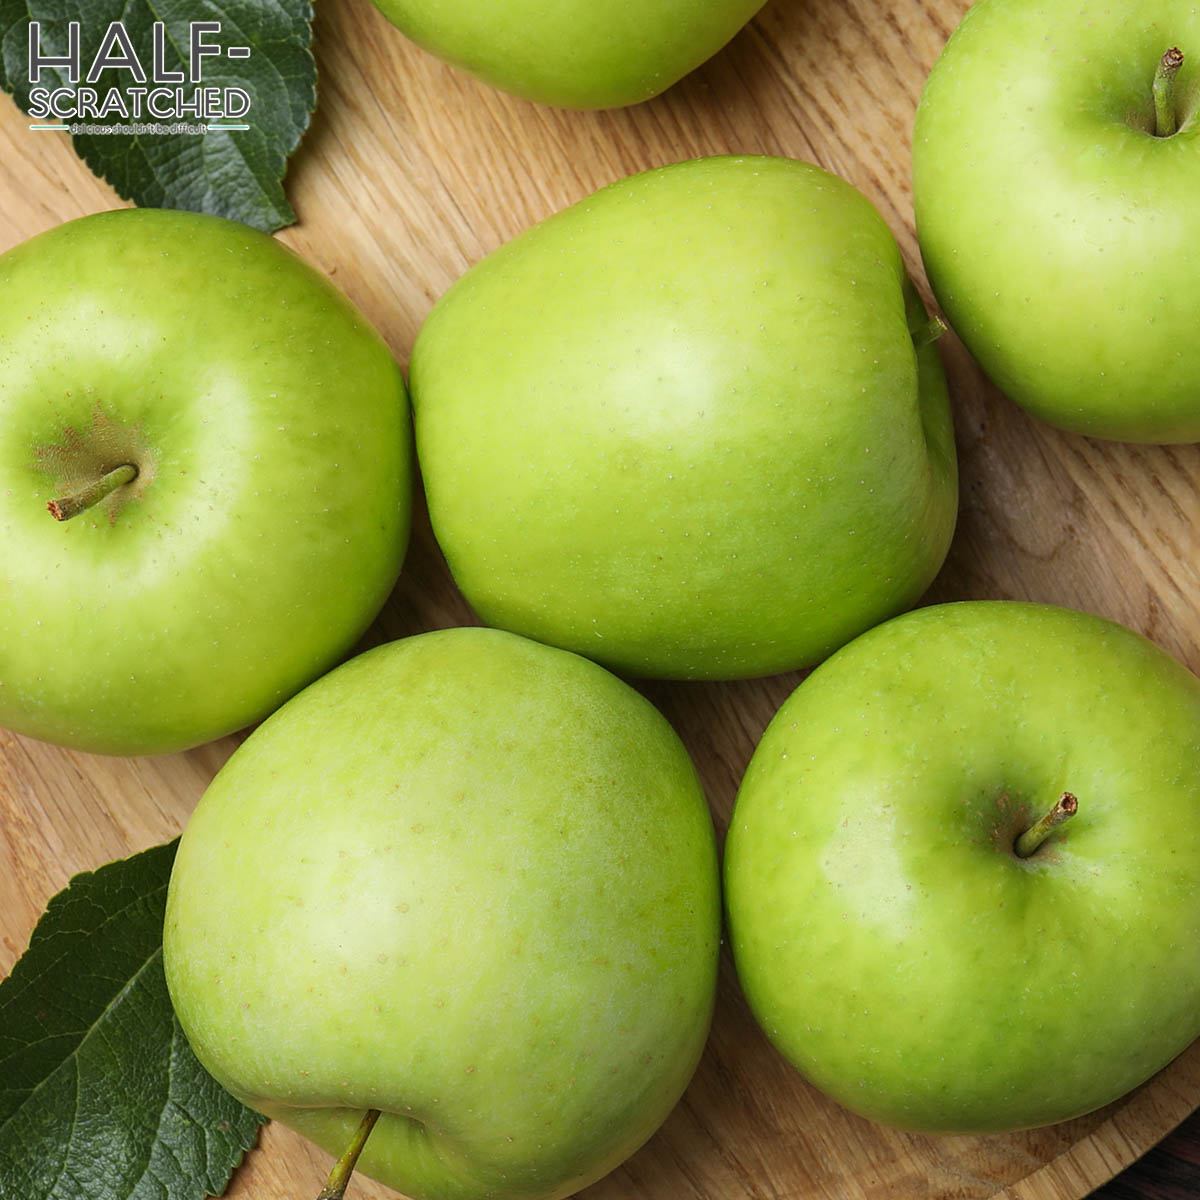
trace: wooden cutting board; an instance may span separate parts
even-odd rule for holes
[[[967,4],[955,0],[776,0],[717,58],[660,99],[619,113],[583,114],[547,111],[480,86],[412,47],[363,0],[324,0],[316,19],[322,101],[288,183],[301,222],[281,236],[331,276],[375,321],[403,363],[430,304],[467,266],[530,224],[619,176],[680,158],[723,152],[774,153],[816,161],[859,186],[879,206],[923,288],[909,189],[909,141],[914,108],[926,73]],[[1025,1200],[1075,1200],[1122,1168],[1200,1104],[1200,1043],[1133,1095],[1099,1113],[1047,1130],[1008,1136],[933,1139],[888,1131],[845,1113],[806,1085],[769,1047],[749,1017],[726,956],[712,1038],[694,1083],[661,1132],[624,1167],[586,1193],[590,1200],[779,1200],[1005,1196]],[[1130,625],[1200,672],[1200,449],[1106,445],[1056,433],[1025,416],[990,386],[950,334],[941,342],[951,384],[962,472],[960,523],[953,550],[928,599],[1022,598],[1087,609]],[[74,873],[173,837],[237,739],[160,759],[103,760],[0,733],[0,972],[19,955],[45,902]],[[64,134],[30,132],[15,105],[0,99],[0,251],[67,218],[115,206],[118,199],[74,158]],[[801,677],[793,675],[743,684],[646,686],[693,752],[723,832],[742,771],[767,720]],[[420,517],[402,581],[367,640],[373,642],[473,620]],[[282,1128],[271,1127],[230,1192],[238,1200],[315,1196],[329,1161]],[[392,1193],[361,1180],[352,1194],[377,1200]]]

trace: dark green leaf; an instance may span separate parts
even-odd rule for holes
[[[139,205],[189,209],[233,218],[270,232],[296,219],[281,187],[287,161],[307,128],[316,102],[316,70],[311,51],[312,0],[0,0],[0,84],[38,124],[73,123],[72,142],[84,161],[123,196]],[[163,23],[161,81],[165,72],[189,70],[192,23],[220,22],[220,32],[204,35],[207,42],[223,49],[219,55],[203,56],[201,88],[242,88],[251,100],[247,115],[216,123],[250,125],[245,131],[93,133],[81,129],[86,124],[108,127],[135,124],[136,87],[154,88],[154,23]],[[126,109],[75,121],[71,117],[35,116],[30,65],[30,23],[40,22],[40,52],[44,57],[68,55],[70,22],[79,22],[80,80],[72,84],[64,67],[43,67],[39,87],[70,89],[76,106],[81,88],[92,87],[103,97],[116,88]],[[90,85],[85,77],[113,22],[120,21],[148,81],[141,85],[130,69],[108,65]],[[161,87],[181,87],[190,99],[197,84],[162,82]],[[140,124],[170,126],[143,111]],[[229,58],[229,48],[249,48],[249,57]],[[29,137],[61,136],[51,132],[30,132]]]
[[[0,1196],[8,1200],[193,1200],[223,1192],[231,1172],[255,1139],[260,1118],[224,1092],[195,1059],[173,1014],[162,968],[162,927],[168,881],[176,847],[174,842],[78,876],[51,901],[33,933],[29,948],[0,986]]]

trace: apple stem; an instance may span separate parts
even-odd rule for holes
[[[75,494],[47,502],[47,508],[56,520],[65,521],[79,514],[102,500],[117,488],[132,481],[139,474],[135,465],[123,464],[110,471]]]
[[[380,1115],[380,1110],[371,1109],[365,1113],[350,1144],[342,1155],[335,1163],[325,1185],[316,1200],[342,1200],[359,1157],[372,1130]]]
[[[1037,851],[1053,830],[1064,823],[1078,811],[1078,800],[1071,792],[1064,792],[1049,811],[1017,838],[1014,847],[1017,857],[1027,858]]]
[[[912,332],[913,347],[918,350],[933,343],[948,331],[948,326],[940,317],[935,315],[925,324],[917,330]]]
[[[1178,128],[1173,95],[1175,78],[1184,61],[1182,52],[1176,47],[1172,47],[1163,54],[1158,64],[1152,86],[1155,114],[1155,134],[1159,137],[1169,137],[1176,133]]]

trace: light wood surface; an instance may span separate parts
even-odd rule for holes
[[[690,156],[719,152],[769,152],[816,161],[861,187],[881,209],[922,287],[908,183],[910,123],[925,74],[965,6],[964,0],[774,0],[722,54],[665,96],[630,111],[584,115],[541,109],[475,83],[413,48],[363,0],[322,0],[317,22],[321,104],[288,186],[301,222],[282,237],[333,277],[378,325],[403,363],[432,301],[470,264],[537,219],[626,173]],[[1005,1196],[1023,1200],[1076,1200],[1132,1160],[1200,1104],[1200,1044],[1123,1102],[1057,1128],[1003,1137],[934,1139],[891,1132],[849,1115],[817,1094],[778,1058],[752,1024],[726,957],[712,1038],[696,1079],[663,1130],[621,1170],[586,1192],[590,1200],[779,1200]],[[1161,448],[1104,444],[1056,433],[1025,416],[988,385],[952,334],[941,341],[952,389],[962,474],[961,520],[952,552],[928,599],[1024,597],[1105,614],[1147,634],[1194,670],[1200,670],[1199,447]],[[0,971],[17,958],[44,903],[72,874],[174,836],[237,738],[162,759],[103,760],[0,733]],[[740,776],[762,729],[799,675],[741,684],[646,686],[646,691],[671,719],[699,763],[719,830],[724,830]],[[63,134],[31,133],[14,105],[0,99],[0,250],[65,219],[117,205],[115,196],[76,161]],[[376,641],[473,620],[450,579],[422,516],[398,589],[368,639]],[[238,1200],[315,1196],[329,1161],[281,1127],[271,1127],[229,1193]],[[377,1200],[392,1193],[360,1180],[351,1194]]]

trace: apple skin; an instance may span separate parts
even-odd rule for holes
[[[1200,682],[1154,644],[1118,625],[1074,611],[1012,602],[964,602],[919,610],[875,628],[820,666],[781,707],[754,754],[736,802],[726,843],[725,886],[731,945],[745,997],[774,1045],[821,1089],[858,1114],[907,1129],[930,1132],[1000,1132],[1065,1120],[1113,1101],[1166,1064],[1200,1034]],[[1025,860],[1011,852],[1014,840],[1066,791],[1078,797],[1078,813]]]
[[[380,11],[410,39],[440,58],[497,87],[541,104],[572,109],[603,109],[633,105],[659,94],[720,50],[762,6],[763,0],[558,0],[553,5],[530,0],[495,0],[487,4],[461,0],[374,0]]]
[[[383,341],[328,281],[273,239],[230,221],[183,212],[137,209],[93,215],[49,230],[0,256],[0,653],[0,725],[50,742],[110,754],[160,753],[200,744],[258,720],[347,653],[379,609],[396,581],[408,537],[412,489],[411,430],[403,379]],[[139,476],[92,508],[59,524],[46,504],[123,462],[139,466]]]
[[[1193,0],[1157,0],[1139,7],[1134,21],[1129,6],[1069,0],[978,0],[950,39],[929,78],[917,112],[913,148],[914,198],[918,236],[930,283],[950,322],[985,371],[1011,399],[1053,426],[1090,436],[1135,442],[1180,443],[1200,441],[1200,343],[1194,334],[1200,295],[1200,13]],[[1184,65],[1175,82],[1182,129],[1172,137],[1155,137],[1151,85],[1160,57],[1172,46],[1184,50]]]
[[[678,678],[734,678],[768,674],[815,662],[866,628],[914,603],[941,565],[955,527],[957,478],[949,409],[940,362],[932,344],[915,351],[912,333],[928,322],[889,230],[865,196],[820,168],[779,157],[725,157],[684,162],[622,180],[528,231],[475,266],[440,299],[418,335],[410,370],[418,452],[434,531],[460,588],[485,622],[570,649],[631,674]]]
[[[568,1195],[612,1169],[650,1136],[680,1097],[701,1055],[713,1008],[720,926],[718,869],[711,818],[691,762],[666,720],[633,689],[585,659],[496,630],[455,628],[369,650],[314,684],[253,733],[211,784],[183,835],[170,886],[163,942],[167,980],[183,1029],[201,1061],[236,1097],[337,1153],[345,1149],[364,1108],[382,1109],[359,1167],[416,1200],[527,1200]]]

